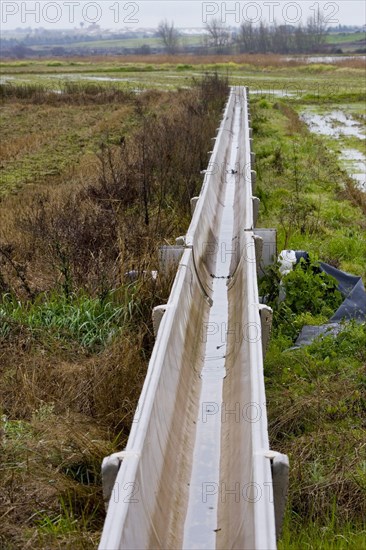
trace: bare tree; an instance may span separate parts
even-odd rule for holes
[[[241,52],[249,52],[254,50],[254,40],[255,30],[253,26],[252,22],[243,22],[240,27],[238,37],[237,35],[237,40],[239,44]]]
[[[174,22],[170,23],[166,20],[160,22],[158,28],[157,33],[166,50],[168,54],[175,54],[177,51],[179,43],[179,35],[178,31],[174,28]]]
[[[271,48],[274,53],[281,53],[286,54],[291,51],[291,33],[289,29],[286,25],[277,25],[275,21],[272,30],[272,48]]]
[[[271,41],[270,31],[266,25],[263,21],[261,21],[258,30],[258,50],[263,53],[266,53],[270,51],[272,46]]]
[[[210,43],[219,50],[226,46],[229,42],[230,37],[230,33],[222,22],[218,19],[212,19],[211,22],[207,22],[205,27],[208,34]]]
[[[296,28],[294,34],[293,49],[295,53],[299,53],[299,54],[307,52],[309,48],[308,43],[308,37],[306,31],[300,23]]]
[[[318,9],[314,16],[310,17],[307,24],[307,32],[309,36],[311,45],[315,51],[318,51],[325,42],[326,38],[326,19],[323,13]]]

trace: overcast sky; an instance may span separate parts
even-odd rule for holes
[[[339,24],[354,25],[366,25],[366,2],[362,0],[315,1],[311,0],[288,1],[284,0],[263,0],[235,2],[188,0],[146,0],[142,1],[100,0],[96,1],[84,0],[45,0],[39,1],[1,0],[1,27],[5,30],[21,27],[70,28],[79,27],[82,22],[86,27],[94,22],[105,28],[117,29],[128,28],[132,30],[143,27],[156,27],[163,18],[173,21],[177,27],[203,27],[204,23],[215,17],[232,26],[238,25],[242,22],[251,20],[255,23],[261,21],[294,24],[306,20],[319,7],[329,26],[335,26]]]

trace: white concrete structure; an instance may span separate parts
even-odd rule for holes
[[[156,341],[126,450],[104,460],[105,498],[110,497],[107,516],[100,545],[101,550],[132,549],[257,549],[268,550],[276,548],[276,532],[281,522],[275,515],[271,461],[281,462],[281,456],[269,449],[263,369],[263,349],[269,337],[271,311],[258,303],[257,268],[254,228],[255,219],[253,195],[247,88],[233,87],[230,93],[200,195],[194,206],[192,221],[185,238],[178,241],[185,246],[168,303],[155,312]],[[286,459],[279,478],[283,479],[288,467]],[[282,512],[284,501],[276,491],[277,499]]]

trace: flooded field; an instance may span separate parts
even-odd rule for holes
[[[328,113],[322,114],[318,114],[311,112],[305,112],[302,117],[312,131],[319,134],[338,138],[342,136],[352,136],[362,140],[365,139],[365,133],[362,129],[360,124],[340,110],[335,110]]]
[[[40,84],[55,89],[55,80],[62,82],[94,82],[106,86],[112,85],[123,88],[173,90],[192,85],[193,80],[213,71],[229,77],[231,85],[248,85],[253,95],[263,95],[297,101],[336,101],[339,94],[344,94],[352,101],[360,101],[364,88],[364,70],[365,56],[301,56],[297,57],[249,55],[213,63],[212,58],[195,58],[191,57],[177,58],[173,64],[167,57],[161,64],[156,57],[135,60],[124,57],[106,58],[94,63],[87,60],[11,62],[2,64],[1,84]]]

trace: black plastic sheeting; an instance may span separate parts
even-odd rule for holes
[[[347,321],[354,320],[361,323],[366,321],[366,293],[361,277],[348,274],[333,267],[321,261],[319,266],[320,270],[335,278],[338,283],[338,289],[344,297],[344,301],[329,321],[329,323],[319,326],[304,326],[301,331],[294,345],[291,349],[295,349],[309,345],[319,336],[336,335],[343,330],[342,322]]]

